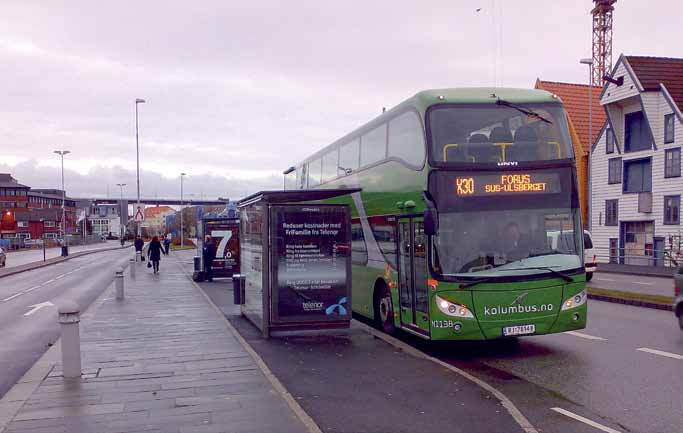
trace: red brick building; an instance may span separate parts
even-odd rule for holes
[[[32,190],[29,186],[21,184],[9,174],[0,173],[0,238],[7,238],[41,239],[45,233],[45,238],[58,238],[62,222],[62,190],[40,189]],[[76,207],[75,201],[67,197],[65,201],[66,219],[66,234],[75,233]]]

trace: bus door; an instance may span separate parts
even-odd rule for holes
[[[398,263],[399,285],[400,315],[402,326],[428,336],[429,332],[427,277],[427,238],[424,232],[422,221],[412,218],[400,218],[398,224]]]

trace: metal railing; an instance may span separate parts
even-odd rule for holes
[[[618,248],[614,249],[594,247],[595,255],[598,263],[607,263],[646,266],[667,267],[677,267],[679,263],[683,263],[683,251],[669,249],[651,250],[641,253],[629,248]]]

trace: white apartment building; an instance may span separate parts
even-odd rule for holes
[[[681,176],[681,149],[683,142],[683,59],[630,56],[621,55],[599,97],[607,115],[607,121],[591,150],[590,163],[590,227],[599,256],[599,261],[635,265],[669,265],[667,256],[679,257],[683,248],[680,209],[683,180]]]

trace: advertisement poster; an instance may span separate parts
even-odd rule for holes
[[[274,285],[273,289],[275,319],[279,321],[308,321],[349,320],[351,314],[350,295],[350,219],[348,208],[336,206],[322,206],[299,205],[274,208],[272,217],[275,245],[273,245]]]
[[[239,273],[239,220],[217,220],[206,222],[206,234],[211,236],[216,244],[216,256],[212,264],[212,267],[215,277],[230,277],[235,273]]]

